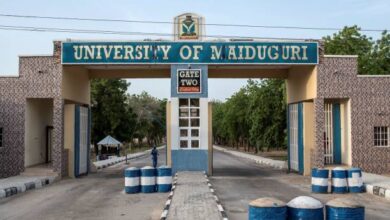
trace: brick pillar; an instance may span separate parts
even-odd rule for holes
[[[324,119],[325,121],[324,106],[324,99],[322,98],[318,98],[314,99],[314,118],[315,128],[314,133],[315,137],[314,141],[315,143],[313,151],[311,152],[311,156],[312,166],[315,167],[324,167],[324,148],[323,139],[325,128]]]
[[[67,160],[65,160],[65,151],[63,145],[63,124],[64,126],[63,119],[63,104],[63,99],[61,98],[55,98],[54,100],[53,111],[53,128],[54,126],[53,133],[52,160],[54,171],[55,171],[61,175],[59,176],[66,176]]]
[[[56,63],[59,64],[61,64],[61,56],[62,46],[61,41],[54,41],[53,44],[53,55],[56,59]]]

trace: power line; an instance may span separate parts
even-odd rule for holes
[[[46,16],[27,15],[5,14],[0,14],[1,17],[26,18],[37,19],[65,20],[80,21],[106,22],[114,22],[131,23],[154,24],[176,24],[175,22],[161,21],[134,20],[115,19],[93,18],[68,17]],[[231,24],[213,23],[204,24],[202,25],[209,26],[235,27],[255,28],[282,29],[312,30],[327,31],[337,31],[341,30],[340,28],[328,27],[313,27],[291,26],[280,26],[260,25],[238,24]],[[361,29],[361,31],[366,32],[382,32],[387,29],[382,30],[378,29]]]
[[[163,36],[167,37],[167,36],[171,37],[176,35],[169,33],[143,32],[134,32],[118,31],[108,30],[86,29],[73,29],[57,28],[45,27],[23,26],[18,26],[0,25],[0,30],[28,31],[37,32],[56,32],[67,33],[90,34],[99,34],[122,35],[130,35],[153,36]],[[307,40],[309,39],[287,38],[265,37],[250,36],[220,35],[199,35],[202,37],[206,37],[220,39],[235,39],[246,40],[257,39],[266,40],[270,39],[281,40]],[[311,39],[314,40],[319,40],[317,39]]]

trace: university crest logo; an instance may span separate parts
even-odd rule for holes
[[[178,40],[200,40],[201,38],[202,27],[201,26],[202,18],[195,14],[188,13],[177,16],[175,19],[175,29],[176,37],[174,37]]]

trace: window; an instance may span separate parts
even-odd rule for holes
[[[379,147],[389,147],[389,128],[384,126],[379,126],[381,127],[374,127],[374,146]]]
[[[0,148],[3,147],[3,128],[0,127]]]
[[[180,148],[199,148],[199,142],[200,136],[199,138],[200,120],[200,108],[199,99],[179,99],[179,121],[180,143]]]

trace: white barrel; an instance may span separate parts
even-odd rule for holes
[[[300,196],[295,198],[288,203],[287,202],[288,214],[288,219],[295,220],[320,220],[324,219],[323,204],[319,201],[311,197],[305,196]]]
[[[329,170],[325,169],[312,168],[312,192],[315,193],[327,193],[328,191],[328,184]]]
[[[331,173],[332,179],[331,193],[347,193],[348,191],[347,175],[347,171],[343,168],[339,167],[337,167],[333,169]]]
[[[148,166],[146,166],[140,169],[142,170],[140,171],[141,175],[141,192],[146,193],[151,193],[156,191],[156,169],[152,167]]]
[[[157,170],[157,191],[160,192],[167,192],[171,190],[172,186],[172,171],[171,167],[167,166],[160,166]]]
[[[130,194],[131,193],[136,193],[140,192],[140,169],[135,167],[130,167],[125,170],[125,192]]]
[[[352,168],[348,170],[348,184],[349,192],[354,193],[362,193],[364,189],[363,184],[362,173],[360,168]]]

